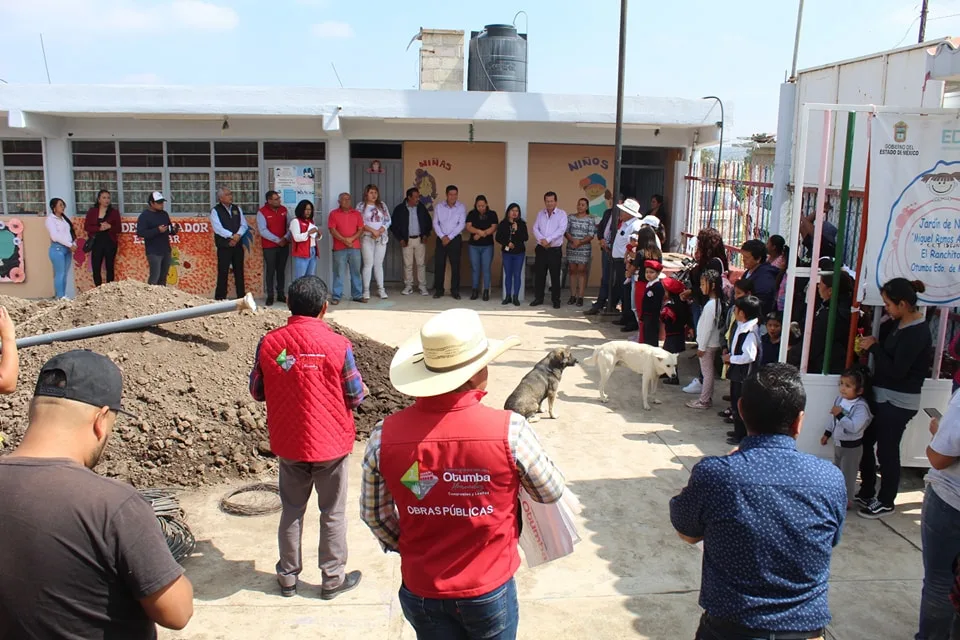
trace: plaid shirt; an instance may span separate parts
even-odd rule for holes
[[[369,437],[362,464],[362,481],[360,507],[362,519],[378,539],[384,551],[398,551],[400,533],[399,518],[394,501],[379,470],[382,420],[374,428]],[[509,446],[515,459],[521,485],[536,502],[549,504],[559,500],[564,490],[564,478],[546,453],[529,423],[519,414],[513,413],[510,419],[508,433]]]
[[[365,398],[364,385],[359,371],[356,366],[352,351],[352,347],[348,346],[346,351],[343,368],[341,374],[341,383],[347,408],[352,410],[357,408]],[[259,402],[265,402],[264,378],[260,364],[260,353],[263,339],[257,346],[254,365],[251,371],[249,379],[249,389],[252,397]]]

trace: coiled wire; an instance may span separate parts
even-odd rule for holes
[[[179,563],[194,551],[196,544],[195,538],[185,521],[184,514],[174,490],[153,488],[139,490],[140,495],[150,503],[168,546],[175,560]]]

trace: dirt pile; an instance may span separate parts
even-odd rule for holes
[[[124,371],[124,406],[138,418],[119,417],[115,433],[96,471],[140,486],[195,486],[254,476],[275,468],[276,460],[270,455],[264,404],[252,401],[248,391],[248,379],[258,341],[268,331],[286,323],[287,311],[262,309],[255,315],[230,313],[168,324],[145,330],[22,349],[18,391],[12,396],[0,397],[0,456],[18,444],[26,425],[28,406],[40,366],[55,354],[75,348],[88,348],[107,355]],[[92,290],[72,301],[34,302],[0,296],[0,303],[7,308],[17,325],[18,338],[205,304],[211,301],[169,288],[150,287],[139,282],[123,281]],[[332,328],[352,340],[358,366],[371,394],[356,412],[358,439],[365,439],[374,424],[385,415],[406,406],[411,401],[391,388],[388,373],[394,349],[330,322]]]

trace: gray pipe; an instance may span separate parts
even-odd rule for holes
[[[15,342],[19,349],[62,341],[78,340],[149,327],[162,324],[235,311],[249,310],[255,312],[257,308],[252,293],[247,293],[244,298],[144,316],[39,335],[19,339]]]

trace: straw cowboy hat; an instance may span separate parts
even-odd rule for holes
[[[427,321],[417,333],[400,346],[391,363],[390,370],[390,380],[395,389],[406,395],[416,397],[430,397],[450,392],[460,387],[490,362],[509,349],[516,346],[521,342],[515,335],[502,340],[487,339],[479,316],[475,311],[467,309],[452,309],[440,313]]]
[[[617,207],[621,210],[628,213],[635,218],[641,218],[643,215],[639,202],[633,198],[629,198],[621,204],[617,204]]]

